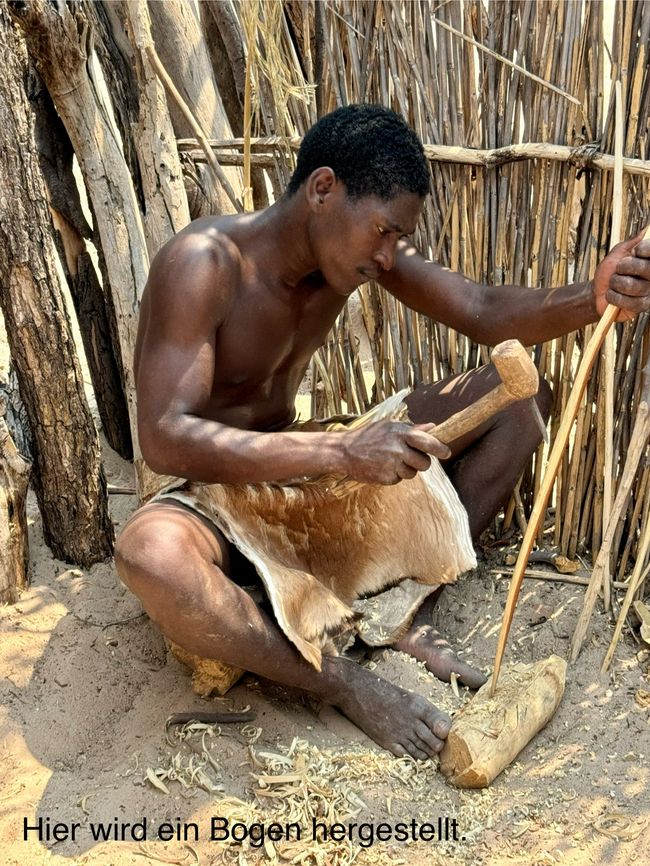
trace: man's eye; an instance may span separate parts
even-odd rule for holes
[[[377,230],[380,235],[384,235],[388,232],[387,231],[384,227],[380,226],[377,226]]]

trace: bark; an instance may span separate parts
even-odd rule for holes
[[[59,237],[58,247],[76,313],[101,422],[109,445],[125,459],[131,459],[133,455],[128,412],[122,382],[120,362],[115,353],[108,311],[103,291],[84,240],[92,238],[93,232],[83,213],[76,181],[73,174],[73,149],[68,135],[55,110],[50,97],[38,76],[34,75],[34,85],[30,94],[36,117],[36,139],[41,168],[45,179],[53,221]]]
[[[77,5],[72,10],[64,4],[54,6],[42,0],[24,3],[10,3],[10,10],[25,34],[28,49],[63,121],[78,159],[92,205],[111,288],[119,335],[125,389],[136,461],[139,457],[136,427],[136,403],[133,373],[133,361],[139,304],[149,267],[149,259],[142,221],[131,176],[122,151],[120,135],[94,46],[93,34],[83,8]]]
[[[19,455],[3,417],[3,407],[0,401],[0,604],[14,603],[18,598],[20,593],[28,584],[29,549],[25,506],[31,465]]]
[[[126,34],[124,3],[113,0],[102,2],[95,0],[83,0],[83,9],[93,29],[93,46],[99,58],[114,112],[114,118],[119,130],[125,158],[140,208],[144,212],[145,200],[139,177],[139,164],[134,133],[139,114],[139,91],[134,66],[135,60],[132,47]]]
[[[195,0],[167,0],[149,5],[155,47],[163,65],[208,138],[229,136],[232,132],[213,73],[210,59],[201,28],[198,4]],[[234,209],[220,185],[216,185],[204,167],[197,167],[199,184],[193,184],[187,191],[192,218],[215,213],[232,213]],[[169,108],[176,137],[194,136],[178,106],[170,102]],[[242,186],[241,176],[236,168],[226,167],[224,171],[236,193],[241,198]]]
[[[316,2],[314,9],[314,49],[313,53],[314,59],[314,82],[316,85],[316,102],[317,114],[320,119],[325,113],[325,94],[324,81],[327,67],[326,52],[327,27],[326,22],[326,11],[323,3]]]
[[[45,539],[57,557],[87,566],[111,555],[113,532],[107,506],[106,485],[101,463],[98,439],[83,390],[83,384],[56,267],[56,255],[44,183],[36,152],[33,114],[26,96],[25,80],[30,71],[24,47],[8,17],[5,7],[0,6],[0,30],[5,51],[5,70],[0,82],[0,123],[6,143],[0,150],[0,298],[13,362],[34,439],[35,487],[43,522]]]
[[[18,451],[27,461],[32,462],[34,450],[33,438],[24,404],[20,396],[18,383],[14,366],[10,363],[8,377],[5,379],[0,376],[0,406],[4,405],[3,415],[8,431]]]

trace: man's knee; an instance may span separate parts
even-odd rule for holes
[[[165,522],[154,515],[136,513],[123,529],[116,542],[114,555],[117,572],[126,586],[143,600],[153,591],[158,593],[173,584],[175,575],[180,574],[184,560],[186,568],[191,555],[192,539],[190,530],[181,525]]]

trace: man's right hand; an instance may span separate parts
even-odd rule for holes
[[[385,420],[342,434],[345,452],[346,474],[358,481],[373,484],[393,485],[404,479],[412,479],[419,472],[428,469],[431,462],[429,454],[443,460],[450,456],[450,449],[433,436],[434,424],[411,425],[404,422]]]

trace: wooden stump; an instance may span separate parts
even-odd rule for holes
[[[31,465],[20,456],[10,435],[4,419],[4,406],[0,403],[0,604],[13,603],[18,599],[20,591],[27,586],[29,553],[25,505],[29,480]]]
[[[547,723],[555,713],[564,692],[566,669],[566,660],[554,655],[534,664],[518,664],[501,673],[495,697],[489,698],[490,680],[481,688],[470,702],[464,706],[454,718],[446,743],[441,753],[440,771],[456,786],[463,788],[479,788],[488,786]]]

